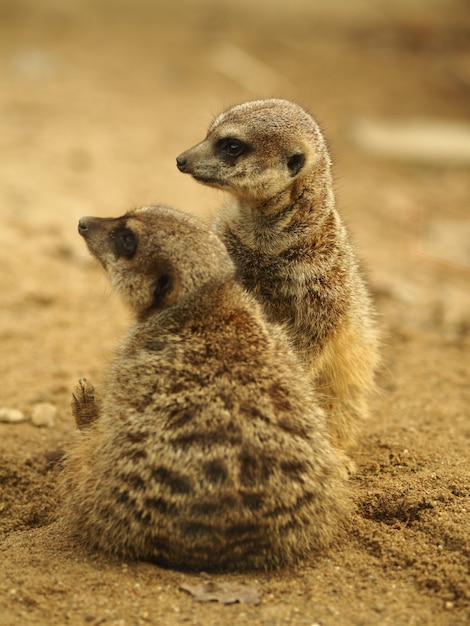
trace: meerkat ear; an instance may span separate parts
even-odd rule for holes
[[[295,177],[300,171],[303,167],[305,163],[305,155],[302,153],[298,153],[291,155],[288,159],[287,164],[291,177]]]
[[[159,309],[169,305],[175,300],[171,296],[175,289],[175,278],[171,270],[172,269],[166,269],[160,273],[153,284],[153,306]]]

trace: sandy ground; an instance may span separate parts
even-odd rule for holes
[[[1,407],[22,411],[28,419],[20,423],[0,423],[0,620],[4,626],[34,625],[241,624],[326,626],[361,625],[453,625],[470,623],[469,381],[470,307],[469,166],[447,158],[406,158],[402,147],[393,158],[368,152],[365,138],[354,139],[358,121],[470,121],[470,17],[465,0],[282,2],[278,1],[152,0],[0,0],[0,299]],[[346,534],[329,552],[282,572],[211,576],[212,582],[245,582],[259,590],[259,605],[196,602],[180,585],[206,580],[205,575],[164,570],[146,563],[125,563],[82,552],[58,532],[56,486],[61,464],[54,462],[54,451],[66,449],[75,434],[69,408],[72,385],[84,374],[96,381],[129,320],[75,231],[81,215],[117,215],[134,206],[159,201],[210,218],[223,203],[223,194],[204,188],[176,171],[174,156],[202,138],[210,118],[229,104],[266,94],[288,97],[306,105],[321,123],[331,143],[339,202],[368,268],[383,331],[383,366],[379,374],[380,391],[356,455],[358,473],[351,481],[356,507]],[[58,410],[53,425],[35,426],[29,419],[40,403],[50,403]]]

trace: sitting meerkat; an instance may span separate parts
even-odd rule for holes
[[[241,569],[270,567],[289,563],[328,544],[335,537],[350,507],[342,465],[326,434],[324,412],[317,405],[304,371],[281,329],[267,322],[260,306],[236,280],[235,267],[221,241],[200,220],[163,206],[148,206],[116,218],[85,217],[79,221],[79,230],[92,254],[101,262],[112,284],[135,315],[135,321],[109,368],[99,403],[92,385],[82,378],[75,390],[72,409],[82,436],[66,457],[64,485],[64,516],[70,531],[90,546],[125,557],[149,560],[172,567]]]
[[[268,99],[247,102],[236,106],[219,115],[210,126],[205,140],[176,158],[179,171],[192,175],[199,182],[227,191],[234,199],[214,222],[214,230],[223,241],[236,264],[241,282],[261,303],[270,321],[282,324],[286,329],[296,350],[307,369],[327,414],[329,431],[334,444],[343,450],[354,443],[367,412],[368,396],[374,388],[374,371],[378,362],[377,332],[371,299],[345,226],[336,208],[327,146],[318,125],[306,111],[296,104],[283,99]],[[344,453],[345,464],[350,463]]]

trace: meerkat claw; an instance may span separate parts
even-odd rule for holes
[[[95,400],[95,390],[93,385],[88,382],[86,378],[80,378],[72,394],[72,413],[75,419],[76,424],[79,430],[86,430],[98,417],[98,412]]]

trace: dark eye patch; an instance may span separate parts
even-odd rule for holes
[[[111,231],[110,236],[113,242],[114,250],[117,258],[123,257],[130,259],[133,257],[137,249],[137,239],[133,231],[125,227],[122,227]]]
[[[219,141],[217,145],[218,151],[221,158],[225,160],[229,159],[231,160],[235,159],[248,151],[248,147],[246,143],[234,138],[224,138]]]

